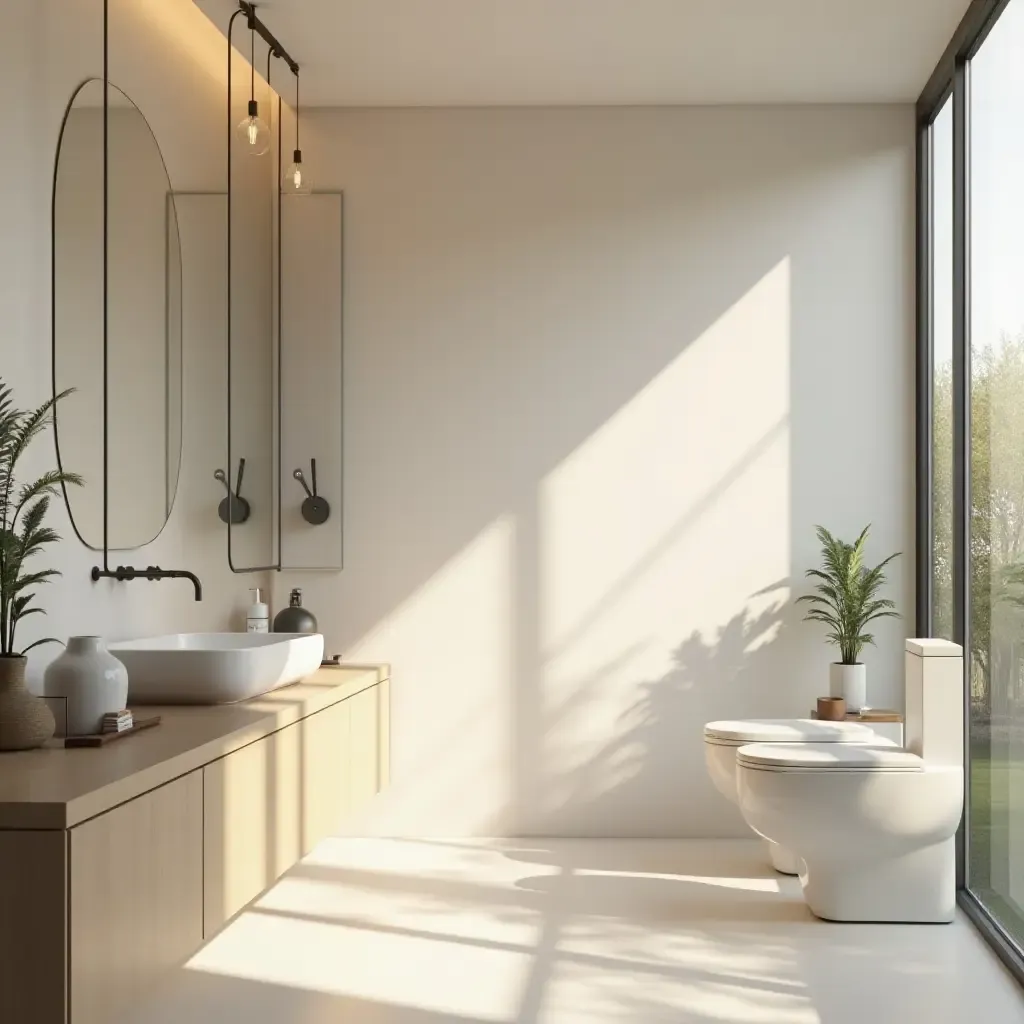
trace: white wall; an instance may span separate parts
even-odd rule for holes
[[[789,601],[816,554],[812,526],[819,521],[846,535],[873,521],[873,556],[904,549],[892,592],[911,614],[912,110],[892,108],[320,112],[305,120],[304,154],[318,186],[346,190],[346,572],[286,575],[278,591],[301,583],[334,652],[394,663],[394,785],[373,826],[390,831],[712,835],[738,831],[738,820],[704,781],[700,727],[713,716],[803,713],[824,686],[829,653]],[[49,394],[49,201],[54,148],[64,105],[79,80],[97,72],[99,0],[9,0],[0,7],[5,144],[0,160],[0,359],[25,406]],[[95,631],[119,638],[164,629],[228,627],[253,579],[229,575],[208,489],[209,453],[223,445],[223,418],[200,372],[186,377],[183,488],[168,529],[132,561],[198,569],[208,598],[196,606],[186,583],[90,584],[94,555],[77,544],[60,507],[52,518],[67,539],[53,555],[66,577],[44,593],[50,618],[28,624],[21,639]],[[111,74],[151,120],[176,190],[223,189],[223,40],[188,0],[116,0]],[[899,700],[901,623],[884,629],[870,658],[876,703]],[[51,464],[52,449],[40,442],[27,470]]]
[[[891,590],[908,620],[879,628],[879,648],[868,655],[874,703],[901,702],[901,638],[912,625],[912,306],[913,119],[910,107],[315,112],[303,123],[304,156],[318,188],[345,189],[346,569],[341,575],[285,574],[277,593],[300,583],[333,652],[394,665],[394,786],[373,827],[397,832],[712,835],[739,832],[739,816],[715,797],[705,778],[701,731],[706,720],[728,716],[803,715],[824,691],[830,652],[790,602],[817,556],[814,523],[848,536],[872,521],[874,558],[903,549]]]
[[[102,74],[102,6],[99,0],[5,0],[0,6],[0,35],[8,52],[0,70],[0,94],[6,111],[4,145],[0,158],[0,222],[3,226],[0,271],[0,375],[15,387],[18,404],[28,408],[50,395],[50,197],[55,149],[62,115],[73,90],[85,78]],[[27,644],[38,636],[101,633],[113,639],[184,629],[239,628],[253,578],[228,573],[224,529],[216,518],[216,505],[223,493],[208,471],[211,450],[225,455],[223,388],[213,385],[186,341],[184,394],[185,424],[182,480],[172,519],[157,542],[129,554],[113,554],[112,562],[194,569],[205,582],[205,600],[196,605],[188,581],[91,584],[88,573],[97,556],[76,542],[62,504],[56,504],[50,521],[66,539],[39,561],[62,569],[65,577],[39,594],[50,614],[26,620],[18,641]],[[110,78],[132,98],[154,128],[175,190],[223,190],[225,185],[224,135],[225,39],[189,0],[110,0]],[[53,445],[42,439],[33,447],[23,469],[25,476],[53,465]],[[34,683],[57,647],[35,651],[29,671]],[[249,76],[238,67],[246,87]]]

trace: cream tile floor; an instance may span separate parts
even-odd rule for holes
[[[887,1024],[893,1022],[1010,1024],[1024,1021],[1024,997],[965,919],[948,926],[835,925],[814,920],[801,902],[798,883],[767,870],[755,842],[516,841],[494,843],[336,839],[327,841],[202,951],[149,1007],[132,1017],[133,1024],[338,1024],[611,1024]]]

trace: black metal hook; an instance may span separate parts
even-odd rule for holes
[[[226,524],[237,525],[244,523],[248,520],[251,514],[251,507],[249,502],[240,495],[244,475],[245,459],[240,457],[239,462],[236,484],[233,492],[228,480],[225,471],[221,469],[217,469],[214,474],[214,478],[223,484],[227,491],[227,495],[220,503],[218,507],[219,518]]]
[[[306,493],[306,498],[302,501],[301,511],[303,518],[312,525],[322,525],[330,518],[330,506],[326,499],[318,495],[317,481],[316,458],[310,458],[310,473],[312,490],[307,482],[303,471],[300,467],[293,471],[293,476],[301,485]]]

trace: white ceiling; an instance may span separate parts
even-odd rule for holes
[[[968,0],[268,0],[258,5],[261,18],[302,66],[303,103],[327,106],[431,106],[891,102],[915,101],[968,5]],[[222,29],[234,4],[229,0],[196,0]]]

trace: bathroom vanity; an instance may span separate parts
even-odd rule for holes
[[[95,749],[47,749],[3,755],[0,764],[0,1021],[22,1024],[109,1024],[127,1007],[140,1002],[164,974],[182,963],[316,844],[335,831],[387,784],[389,757],[389,672],[383,667],[324,668],[308,680],[241,704],[200,707],[160,707],[161,726]]]

